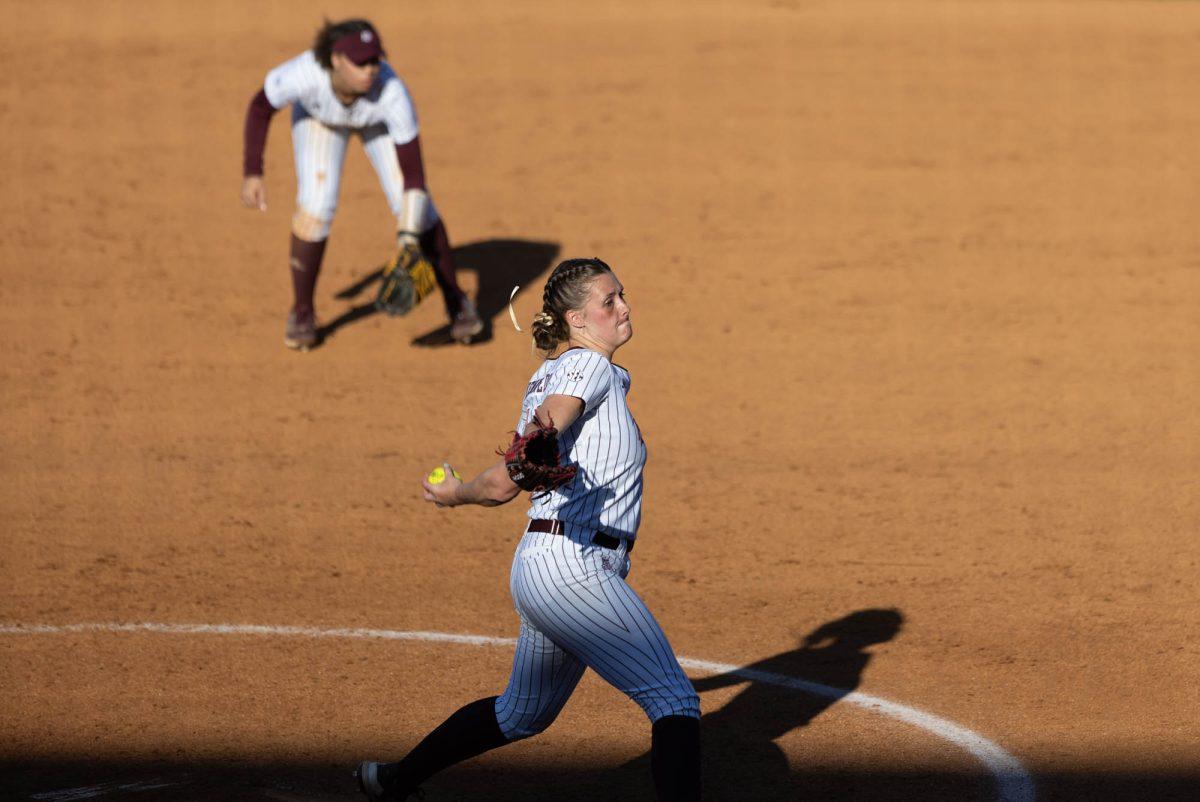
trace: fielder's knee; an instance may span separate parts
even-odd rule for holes
[[[324,241],[328,236],[331,228],[333,217],[333,212],[317,215],[299,207],[294,213],[292,221],[292,233],[301,240],[312,242]]]

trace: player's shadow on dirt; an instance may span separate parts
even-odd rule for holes
[[[493,338],[493,318],[505,312],[513,285],[526,287],[549,270],[561,250],[556,243],[509,239],[493,239],[463,245],[453,248],[457,269],[475,271],[478,277],[476,300],[478,311],[484,323],[484,330],[472,340],[473,345]],[[371,273],[337,292],[334,297],[341,300],[354,300],[369,289],[371,297],[364,303],[358,303],[321,327],[318,332],[321,343],[343,327],[377,314],[374,304],[375,285],[381,280],[383,267]],[[413,345],[432,347],[453,344],[448,323],[413,339]],[[424,302],[442,304],[439,292]]]
[[[744,688],[724,706],[702,716],[705,798],[724,799],[792,800],[811,792],[800,776],[792,775],[786,755],[774,741],[811,721],[859,686],[863,673],[872,658],[871,646],[892,640],[902,629],[904,617],[895,609],[864,609],[821,625],[803,637],[798,647],[726,673],[692,680],[698,693],[744,684]],[[797,679],[815,685],[810,691],[774,684],[781,678]],[[649,770],[649,754],[630,763]]]

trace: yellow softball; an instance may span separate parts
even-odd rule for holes
[[[428,474],[427,481],[431,484],[440,484],[445,480],[446,476],[445,471],[443,467],[436,467]],[[454,477],[460,480],[464,477],[456,470],[452,469]]]

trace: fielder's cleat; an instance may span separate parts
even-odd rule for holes
[[[298,314],[293,310],[289,314],[285,331],[284,343],[286,347],[297,350],[306,351],[318,344],[318,336],[316,328],[315,315],[311,310],[306,313]]]
[[[483,331],[484,324],[478,313],[474,303],[468,298],[464,298],[460,310],[452,322],[450,332],[452,339],[462,344],[466,344]]]
[[[379,773],[380,763],[372,761],[362,761],[353,773],[357,781],[359,790],[372,802],[401,802],[412,795],[419,799],[424,799],[424,793],[419,789],[414,789],[410,792],[403,792],[385,789],[380,782]]]

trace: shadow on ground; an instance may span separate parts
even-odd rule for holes
[[[361,800],[350,776],[351,766],[334,762],[287,763],[95,762],[67,760],[59,761],[0,761],[0,799],[57,802],[80,799],[131,800],[136,802],[258,800],[290,802],[327,802]],[[650,777],[628,766],[504,766],[504,759],[476,760],[449,770],[425,785],[427,801],[497,800],[503,802],[542,800],[608,801],[613,799],[653,801]],[[706,800],[863,800],[867,802],[898,802],[905,800],[996,800],[996,787],[989,776],[930,772],[864,771],[805,769],[792,773],[789,793],[764,796],[706,787]],[[1044,774],[1036,777],[1038,800],[1129,800],[1193,800],[1200,783],[1200,767],[1194,773],[1165,776],[1118,771]]]
[[[527,287],[551,268],[561,249],[556,243],[509,239],[495,239],[461,245],[453,249],[457,269],[475,271],[478,277],[476,302],[479,313],[485,324],[484,330],[472,340],[473,344],[489,341],[493,336],[494,319],[502,313],[507,322],[506,306],[513,286]],[[382,275],[382,267],[334,293],[339,300],[356,300],[366,292],[369,296],[320,327],[319,336],[322,342],[333,335],[341,328],[377,314],[374,304],[377,285]],[[413,339],[413,345],[432,347],[453,344],[448,323]],[[443,303],[439,292],[427,299],[425,303]]]
[[[692,679],[699,693],[730,686],[742,686],[735,698],[703,716],[704,784],[706,800],[865,800],[869,802],[912,800],[997,800],[997,783],[982,767],[975,773],[900,770],[883,764],[854,770],[822,763],[838,756],[785,755],[774,741],[795,729],[804,727],[858,686],[873,656],[869,648],[899,636],[904,622],[901,612],[890,609],[867,609],[827,622],[802,637],[797,647],[723,674]],[[89,761],[73,756],[61,760],[0,758],[0,798],[62,802],[79,799],[156,801],[161,800],[281,800],[285,802],[317,802],[360,799],[350,774],[356,757],[294,762]],[[622,764],[582,756],[579,764],[514,763],[500,750],[448,770],[424,784],[428,800],[647,800],[653,800],[648,754]],[[1200,765],[1190,772],[1172,775],[1144,774],[1120,769],[1036,776],[1038,800],[1192,800],[1200,783]],[[771,683],[779,675],[822,685],[823,693],[805,693]],[[649,728],[628,737],[649,740]],[[553,727],[542,738],[553,739]]]
[[[865,670],[872,659],[871,646],[893,640],[900,632],[905,618],[895,609],[864,609],[823,624],[802,637],[797,647],[724,674],[692,679],[699,694],[730,686],[741,686],[740,693],[721,708],[705,713],[701,721],[704,750],[704,788],[712,799],[794,799],[807,794],[805,780],[793,775],[787,756],[775,741],[793,730],[804,727],[860,685]],[[835,693],[819,696],[772,684],[767,678],[777,676],[801,679],[824,686]],[[647,753],[629,765],[649,773],[650,757]],[[749,679],[744,675],[759,676],[760,680]],[[702,702],[702,710],[711,707]]]

